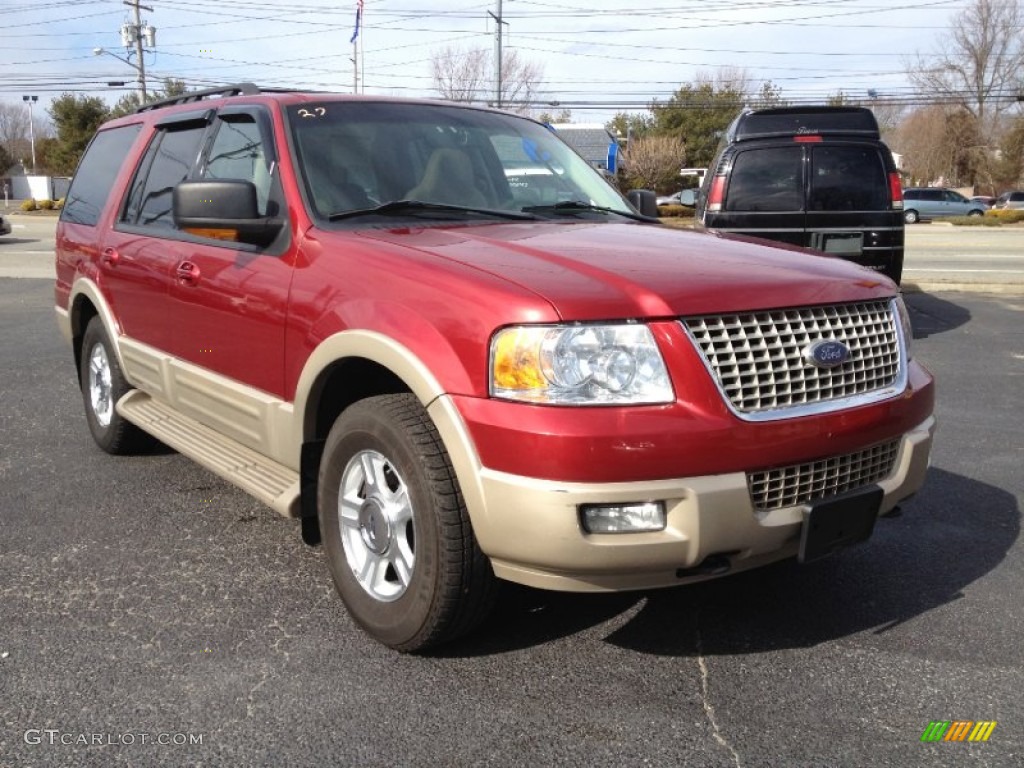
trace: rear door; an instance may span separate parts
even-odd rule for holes
[[[800,144],[759,146],[738,151],[733,159],[721,212],[709,217],[708,227],[799,245],[806,245],[806,232],[804,198],[804,149]]]
[[[872,144],[828,142],[810,145],[806,245],[826,253],[837,255],[874,269],[891,273],[895,263],[902,262],[904,225],[901,212],[893,211],[887,168],[880,148]]]

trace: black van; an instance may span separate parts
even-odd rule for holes
[[[903,200],[899,176],[889,149],[881,140],[876,119],[870,109],[857,107],[804,106],[743,111],[728,127],[696,200],[696,228],[731,232],[805,246],[870,267],[899,282],[903,266],[904,246]]]

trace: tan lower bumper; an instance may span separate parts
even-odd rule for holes
[[[688,572],[711,555],[727,554],[732,573],[795,555],[802,523],[802,507],[785,508],[757,517],[752,507],[744,473],[607,485],[558,483],[516,476],[483,469],[481,481],[485,504],[472,515],[476,536],[499,577],[532,586],[567,591],[603,591],[656,588],[711,578],[709,574]],[[578,505],[662,501],[667,511],[667,529],[656,533],[588,534],[579,526]],[[879,484],[885,493],[880,513],[884,514],[922,487],[936,421],[930,418],[903,437],[895,471]]]

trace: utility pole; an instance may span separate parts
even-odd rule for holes
[[[502,86],[503,82],[502,63],[502,42],[503,26],[508,24],[503,21],[502,12],[502,0],[496,0],[496,13],[488,12],[490,16],[494,19],[496,24],[495,35],[495,62],[494,66],[495,76],[495,88],[494,103],[497,108],[501,108],[502,104]]]
[[[31,149],[32,169],[32,173],[36,174],[36,153],[34,137],[34,122],[32,106],[38,101],[38,96],[34,95],[24,95],[22,100],[28,104],[30,117],[29,124]]]
[[[143,50],[142,27],[140,13],[140,4],[138,0],[133,3],[125,2],[124,4],[132,6],[134,10],[135,42],[137,58],[138,62],[141,103],[145,105],[147,98]],[[153,12],[152,8],[146,6],[146,10]]]

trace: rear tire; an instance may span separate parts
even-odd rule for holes
[[[116,403],[132,389],[124,376],[107,333],[100,318],[93,316],[86,329],[82,343],[80,369],[80,381],[88,426],[95,441],[105,452],[116,455],[126,455],[140,452],[153,446],[156,440],[116,412]]]
[[[905,223],[909,224],[913,224],[919,221],[919,216],[916,210],[908,210],[904,212],[904,217]]]
[[[351,405],[338,418],[328,436],[320,468],[318,498],[319,522],[329,566],[338,592],[354,620],[379,642],[401,651],[415,651],[445,642],[471,631],[488,615],[497,585],[490,564],[477,545],[451,462],[433,423],[417,399],[409,393],[368,398]]]

